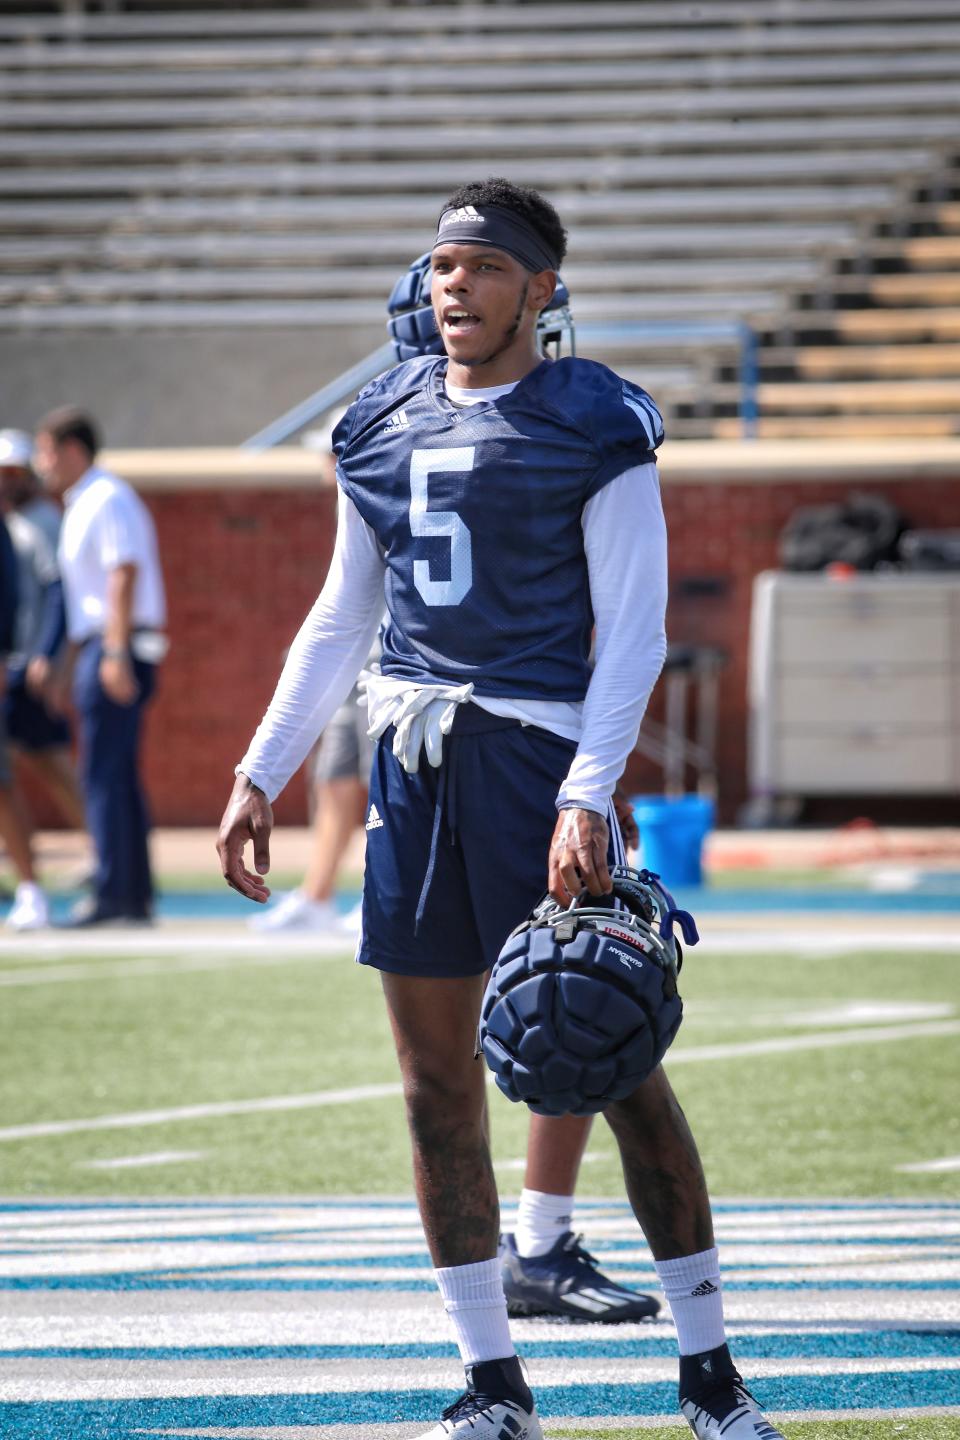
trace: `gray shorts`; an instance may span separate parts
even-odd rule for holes
[[[315,752],[313,774],[314,784],[325,783],[346,778],[358,778],[366,785],[369,781],[374,744],[367,736],[367,707],[365,699],[358,703],[358,692],[355,687],[333,716],[321,737]]]

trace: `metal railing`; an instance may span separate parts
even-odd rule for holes
[[[738,409],[743,438],[755,438],[758,415],[758,345],[756,333],[748,323],[740,321],[695,322],[642,322],[624,321],[620,322],[583,322],[576,325],[577,339],[589,346],[633,346],[652,341],[686,340],[693,343],[714,342],[736,346],[738,351],[739,391]],[[385,343],[242,443],[244,449],[261,452],[286,441],[335,407],[352,398],[361,387],[397,362],[393,342]]]

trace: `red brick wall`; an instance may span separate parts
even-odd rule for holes
[[[172,647],[148,721],[146,774],[155,822],[166,825],[211,824],[218,819],[232,782],[232,773],[270,697],[284,651],[322,584],[333,544],[335,501],[332,490],[301,486],[203,490],[194,484],[179,490],[144,488],[144,496],[156,519],[169,596]],[[746,661],[752,577],[777,562],[777,538],[796,507],[838,499],[854,488],[883,491],[917,527],[960,526],[960,487],[956,481],[918,478],[878,484],[848,481],[719,483],[671,482],[668,476],[662,489],[670,534],[672,592],[668,625],[672,641],[720,645],[730,656],[722,677],[719,743],[721,814],[729,822],[745,794],[746,744]],[[303,823],[307,798],[301,776],[296,778],[276,807],[279,822]],[[660,791],[663,779],[654,767],[637,755],[631,760],[627,778],[635,789]],[[684,596],[684,580],[722,580],[724,593],[706,598]],[[40,805],[38,819],[51,823]]]

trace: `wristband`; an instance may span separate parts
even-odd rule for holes
[[[129,659],[129,651],[127,647],[108,647],[104,646],[102,649],[102,658],[115,660],[124,659]]]

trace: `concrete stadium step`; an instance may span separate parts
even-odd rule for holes
[[[758,402],[762,412],[784,410],[801,413],[838,411],[875,413],[880,410],[898,414],[949,410],[955,420],[960,413],[960,379],[898,379],[826,383],[762,383],[758,388]]]
[[[83,237],[72,235],[5,239],[0,233],[0,264],[30,268],[40,264],[77,266],[108,263],[128,268],[152,264],[202,264],[209,268],[241,262],[256,266],[277,266],[309,260],[319,263],[355,259],[361,247],[365,256],[392,259],[399,265],[409,263],[430,241],[426,227],[357,232],[357,227],[338,233],[249,234],[214,230],[183,234],[126,234],[110,232]],[[732,253],[736,255],[819,254],[824,247],[847,250],[858,244],[855,228],[838,222],[823,222],[800,226],[771,222],[760,231],[753,225],[712,226],[708,229],[676,226],[570,226],[569,253],[597,260],[614,256],[633,258]]]
[[[399,268],[332,266],[278,269],[176,269],[80,271],[8,274],[0,278],[0,302],[12,304],[43,300],[164,297],[273,296],[388,295]],[[820,271],[817,262],[799,258],[784,260],[756,258],[741,259],[711,259],[700,263],[647,261],[642,272],[644,293],[655,291],[749,290],[755,287],[810,283]],[[564,272],[580,309],[589,295],[602,291],[629,292],[637,278],[636,264],[609,262],[603,266],[570,264]]]
[[[365,92],[316,95],[314,72],[298,68],[281,77],[281,88],[303,89],[303,93],[276,94],[277,74],[263,74],[264,94],[249,94],[252,76],[210,75],[223,83],[224,93],[201,98],[207,77],[174,72],[156,76],[158,84],[168,80],[183,92],[174,118],[160,93],[143,99],[144,77],[130,77],[134,98],[105,98],[101,82],[94,98],[65,99],[60,83],[85,77],[51,77],[49,99],[13,98],[31,92],[19,83],[44,77],[6,76],[0,108],[0,123],[5,128],[48,128],[66,124],[93,128],[211,124],[340,122],[392,123],[430,119],[542,119],[550,115],[591,117],[663,114],[663,104],[681,116],[709,104],[732,109],[731,89],[744,85],[738,100],[765,114],[800,108],[831,114],[844,109],[841,84],[812,89],[809,62],[762,62],[720,56],[691,64],[630,64],[630,84],[613,85],[611,66],[600,66],[595,88],[579,91],[565,84],[545,93],[514,80],[509,69],[490,77],[486,93],[471,94],[444,88],[444,77],[436,77],[434,87],[419,94]],[[883,62],[888,85],[851,86],[855,108],[884,115],[896,108],[933,108],[923,104],[941,94],[935,78],[952,84],[959,64],[954,52],[897,53]],[[875,80],[876,63],[871,57],[823,57],[823,81]],[[691,103],[681,109],[674,89],[683,85]],[[578,84],[589,77],[576,65],[570,73]],[[903,84],[919,74],[934,77],[923,84]],[[116,90],[120,76],[110,75],[108,84]],[[342,78],[356,82],[360,78],[355,70]]]
[[[173,116],[169,129],[98,132],[0,133],[0,163],[83,162],[124,159],[142,162],[157,155],[166,161],[215,157],[241,158],[268,155],[315,158],[407,156],[424,143],[425,126],[284,126],[179,128]],[[480,152],[556,154],[571,156],[587,152],[708,152],[794,147],[809,138],[810,117],[789,120],[739,119],[647,124],[639,131],[635,121],[554,123],[550,125],[449,123],[429,134],[430,153],[435,156],[448,152],[466,157]],[[817,123],[817,146],[912,146],[954,139],[960,127],[960,100],[956,114],[822,118]]]
[[[444,34],[437,26],[419,34],[371,35],[366,26],[363,32],[339,42],[332,34],[286,39],[195,38],[188,43],[155,39],[146,44],[69,40],[53,45],[9,45],[3,52],[4,65],[12,69],[36,68],[40,64],[53,69],[182,66],[206,64],[240,69],[246,65],[318,63],[340,61],[346,52],[359,63],[412,63],[425,66],[470,62],[494,65],[529,55],[547,60],[571,53],[571,36],[549,27],[513,32]],[[821,25],[727,28],[714,26],[645,30],[634,24],[607,30],[587,25],[575,38],[575,53],[582,57],[618,59],[627,56],[703,55],[732,49],[765,54],[872,51],[879,55],[900,49],[907,38],[911,50],[960,46],[960,25],[952,19],[917,20],[906,29],[886,24]]]
[[[364,192],[409,186],[423,193],[462,183],[463,161],[425,160],[418,163],[402,161],[373,164],[368,162],[245,164],[158,164],[154,166],[29,167],[0,169],[0,194],[29,196],[157,192],[291,191]],[[529,156],[496,164],[503,175],[523,183],[553,187],[581,183],[628,185],[663,184],[734,184],[766,178],[781,187],[788,175],[803,180],[831,177],[841,181],[867,177],[904,176],[929,170],[935,158],[933,151],[917,148],[893,150],[879,150],[688,155],[609,156],[599,164],[595,158]]]
[[[241,226],[248,233],[340,230],[354,234],[358,224],[383,228],[415,224],[428,237],[436,219],[437,196],[379,194],[375,196],[253,196],[193,198],[139,196],[131,198],[48,201],[0,200],[0,233],[59,232],[69,234],[86,230],[95,235],[108,226],[116,233],[196,232],[217,225]],[[827,224],[838,217],[869,218],[890,210],[896,200],[897,186],[888,184],[783,187],[765,186],[677,190],[671,187],[632,192],[613,187],[606,191],[566,190],[557,197],[570,224],[615,220],[634,223],[659,218],[726,221],[732,213],[742,220],[780,216],[803,217],[803,224],[823,217]]]
[[[797,416],[760,416],[756,423],[756,436],[761,439],[814,438],[819,439],[916,437],[943,438],[960,434],[960,423],[956,416],[890,415],[885,416],[849,414],[840,416],[822,415],[814,418]],[[716,439],[739,439],[742,434],[742,422],[734,417],[724,417],[710,422],[709,434]]]
[[[801,347],[796,350],[794,361],[798,374],[806,379],[818,379],[847,377],[894,376],[906,378],[960,376],[960,344],[929,344],[843,345],[820,347]],[[763,351],[760,362],[765,368],[775,363],[773,354]]]
[[[925,339],[943,341],[960,338],[960,307],[943,308],[889,309],[838,309],[831,311],[795,310],[776,323],[786,331],[802,337],[811,333],[835,332],[838,337],[846,341],[917,340]]]
[[[960,273],[927,271],[919,273],[896,274],[877,276],[870,281],[870,293],[880,303],[898,304],[902,302],[931,305],[954,305],[960,302]]]
[[[366,19],[354,9],[286,10],[277,6],[264,6],[246,11],[230,7],[230,13],[201,7],[149,12],[91,12],[69,10],[56,14],[3,17],[0,21],[0,40],[60,38],[66,35],[103,38],[261,34],[358,33]],[[703,23],[703,11],[684,0],[661,0],[655,8],[642,3],[604,3],[600,2],[585,10],[581,5],[531,4],[513,9],[503,5],[486,12],[478,6],[439,5],[430,8],[431,23],[448,30],[506,30],[545,23],[558,30],[630,25],[697,27]],[[831,22],[835,24],[862,23],[864,14],[861,0],[780,0],[772,17],[768,0],[741,0],[728,4],[713,2],[709,12],[712,22],[740,26],[750,24]],[[872,0],[869,19],[907,25],[919,19],[954,18],[957,12],[953,0],[920,0],[912,6],[900,0]],[[407,9],[379,8],[376,16],[378,28],[385,33],[419,29],[423,24],[423,8],[418,6]]]

